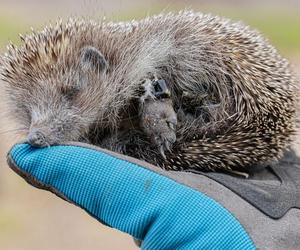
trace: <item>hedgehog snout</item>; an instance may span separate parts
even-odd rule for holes
[[[28,143],[34,147],[44,147],[49,146],[49,143],[47,143],[45,135],[39,130],[37,129],[32,129],[28,135],[27,138]]]

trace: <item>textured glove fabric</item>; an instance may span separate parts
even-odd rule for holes
[[[99,221],[107,225],[125,232],[142,241],[142,249],[256,249],[252,241],[241,225],[230,213],[214,200],[199,192],[149,170],[130,161],[114,157],[110,154],[90,148],[71,145],[61,145],[40,149],[34,148],[27,144],[16,144],[8,154],[8,162],[14,170],[34,185],[51,191],[82,208]]]

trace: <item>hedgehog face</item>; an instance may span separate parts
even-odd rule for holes
[[[28,142],[32,145],[38,147],[42,147],[69,141],[73,141],[84,140],[91,126],[97,119],[99,96],[102,81],[105,76],[107,66],[107,62],[103,56],[96,48],[90,47],[85,47],[79,51],[79,59],[71,65],[61,70],[57,69],[52,72],[49,69],[47,76],[35,79],[23,77],[16,83],[8,77],[4,80],[10,84],[7,89],[10,99],[11,111],[19,123],[26,132]]]
[[[31,119],[28,136],[28,141],[32,146],[42,147],[68,141],[86,140],[85,136],[88,132],[90,126],[94,123],[97,116],[97,105],[91,98],[96,101],[101,96],[95,96],[99,91],[100,84],[107,68],[107,63],[103,55],[95,47],[85,47],[80,52],[80,57],[78,66],[69,72],[66,81],[61,81],[56,84],[52,82],[51,86],[56,86],[56,88],[49,88],[49,84],[46,84],[42,90],[44,92],[45,100],[36,100],[42,95],[37,95],[34,103],[37,104],[32,107],[31,112]]]
[[[76,108],[71,106],[67,103],[60,103],[60,106],[57,105],[55,109],[51,108],[51,107],[40,109],[39,110],[38,106],[32,108],[31,115],[31,119],[30,126],[28,130],[27,141],[33,146],[38,147],[42,147],[65,142],[68,141],[78,140],[84,136],[86,128],[85,125],[85,121],[81,118],[84,118],[76,112]]]

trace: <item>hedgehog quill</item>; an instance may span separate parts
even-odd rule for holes
[[[295,77],[290,68],[288,61],[279,55],[274,47],[257,32],[240,23],[236,23],[224,18],[187,11],[176,13],[161,14],[138,21],[114,23],[70,20],[66,23],[59,22],[55,25],[21,38],[23,43],[19,48],[10,45],[6,54],[2,56],[1,74],[10,102],[10,110],[19,125],[26,128],[27,141],[34,146],[41,147],[71,141],[83,141],[147,161],[166,169],[179,170],[238,170],[246,171],[254,165],[263,165],[278,160],[290,143],[295,126],[296,95],[298,90]]]

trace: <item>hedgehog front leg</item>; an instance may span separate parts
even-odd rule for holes
[[[165,81],[163,80],[146,80],[144,85],[143,85],[145,92],[140,99],[141,103],[140,107],[141,117],[140,123],[142,128],[147,135],[150,139],[153,144],[159,149],[160,153],[164,159],[166,159],[165,150],[171,151],[173,144],[176,140],[176,134],[177,116],[173,108],[173,103],[170,95],[170,91]]]

